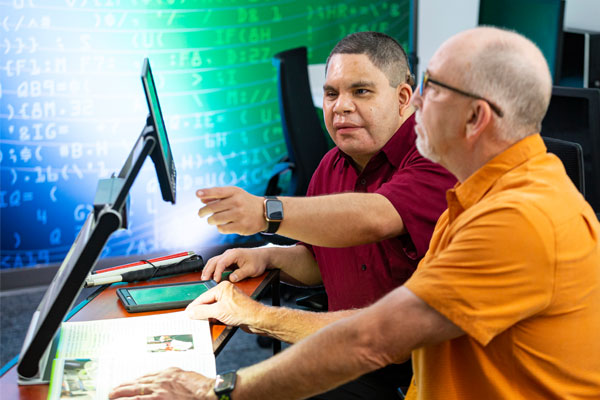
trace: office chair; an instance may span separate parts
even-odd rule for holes
[[[325,133],[313,104],[308,76],[308,70],[307,51],[306,47],[299,47],[274,54],[273,63],[277,69],[278,79],[278,94],[283,133],[288,153],[273,169],[273,174],[267,186],[266,195],[278,195],[283,191],[293,196],[300,196],[305,195],[312,175],[322,158],[329,149]],[[280,176],[286,171],[291,171],[291,178],[289,187],[282,190],[278,185]]]
[[[584,168],[584,187],[585,197],[600,219],[600,89],[563,87],[553,86],[552,95],[549,107],[542,124],[541,135],[548,137],[578,143],[583,150]]]
[[[266,188],[265,195],[272,196],[283,194],[294,196],[305,196],[311,178],[322,158],[329,149],[327,137],[313,103],[308,74],[307,47],[299,47],[276,53],[273,58],[273,65],[277,68],[279,105],[283,132],[288,154],[274,166],[271,177]],[[297,305],[316,311],[327,311],[327,298],[323,290],[297,299]],[[265,238],[274,244],[292,244],[297,241],[278,235],[270,235]],[[285,177],[287,181],[286,188],[281,184]]]
[[[585,196],[585,188],[584,165],[583,152],[582,147],[578,143],[552,138],[542,137],[549,153],[555,154],[562,162],[569,177],[573,182],[579,191]]]
[[[307,47],[298,47],[275,54],[273,58],[273,65],[277,68],[279,105],[284,139],[286,144],[287,154],[274,167],[265,192],[265,196],[276,196],[282,194],[294,196],[305,196],[312,175],[329,148],[328,142],[312,100],[308,75]],[[278,235],[268,235],[265,240],[277,244],[292,244],[296,241]]]

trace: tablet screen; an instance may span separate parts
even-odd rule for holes
[[[132,288],[128,289],[129,294],[138,305],[182,301],[192,301],[197,297],[209,289],[205,283],[194,283],[196,284],[167,286],[144,288]]]

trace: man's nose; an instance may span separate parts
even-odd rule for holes
[[[420,93],[420,86],[416,88],[411,99],[411,104],[414,108],[419,109],[421,108],[423,99]]]
[[[352,112],[355,110],[355,106],[350,96],[342,94],[340,94],[336,100],[333,110],[335,113],[342,114]]]

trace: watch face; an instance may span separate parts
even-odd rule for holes
[[[214,391],[216,395],[224,394],[228,394],[233,390],[235,386],[236,376],[236,372],[229,372],[221,375],[217,375],[215,383]]]
[[[266,217],[267,221],[283,221],[283,206],[281,201],[277,200],[271,200],[267,200],[265,205],[266,213]]]

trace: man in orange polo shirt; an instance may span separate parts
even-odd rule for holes
[[[461,329],[466,334],[431,346],[421,347],[412,352],[418,399],[486,398],[525,399],[545,398],[600,398],[600,275],[599,224],[591,208],[569,179],[558,157],[548,153],[538,133],[551,96],[551,77],[545,59],[533,43],[514,33],[487,28],[468,31],[449,40],[432,59],[413,102],[417,109],[417,147],[424,156],[444,166],[461,182],[447,192],[448,210],[439,218],[428,252],[405,287]]]
[[[447,168],[460,182],[447,193],[448,208],[438,221],[427,253],[410,280],[367,308],[355,310],[270,359],[215,380],[220,383],[217,392],[235,399],[289,399],[304,398],[345,383],[367,372],[404,359],[412,352],[415,379],[407,397],[423,399],[599,399],[600,391],[600,224],[591,208],[570,181],[559,159],[548,153],[538,132],[551,96],[551,76],[541,51],[530,41],[518,34],[494,28],[476,28],[451,37],[435,54],[412,101],[417,110],[417,145],[420,153]],[[196,373],[170,369],[121,386],[111,393],[112,398],[152,393],[166,398],[173,393],[189,394],[195,398],[215,399],[214,381]],[[226,283],[221,290],[231,290]]]

